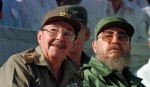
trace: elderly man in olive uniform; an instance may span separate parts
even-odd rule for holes
[[[89,87],[144,87],[143,83],[142,85],[141,83],[141,79],[133,75],[129,70],[128,65],[130,61],[130,54],[131,46],[130,41],[131,43],[131,38],[134,32],[134,28],[125,20],[121,18],[115,17],[106,17],[99,21],[97,25],[96,26],[94,33],[95,35],[95,39],[92,43],[92,47],[94,51],[95,55],[95,57],[92,57],[90,61],[89,60],[89,65],[85,65],[84,69],[84,85],[82,86]]]
[[[36,48],[28,50],[24,52],[11,56],[1,68],[0,73],[0,86],[3,87],[81,87],[82,85],[82,74],[79,69],[66,58],[65,57],[72,48],[77,35],[80,30],[80,24],[76,21],[76,17],[72,14],[71,9],[67,8],[67,6],[62,6],[52,10],[46,14],[42,22],[42,24],[37,34],[37,39],[39,44]]]

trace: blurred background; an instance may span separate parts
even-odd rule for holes
[[[93,31],[97,21],[104,17],[109,16],[119,16],[124,18],[130,22],[135,28],[135,32],[137,33],[137,36],[133,39],[131,44],[132,48],[131,53],[131,71],[134,73],[141,67],[148,62],[148,61],[150,57],[150,41],[147,40],[150,38],[150,32],[149,35],[150,29],[149,30],[150,22],[150,13],[149,0],[0,0],[1,1],[0,6],[0,57],[0,66],[13,54],[35,47],[38,45],[36,37],[37,31],[41,23],[42,19],[42,18],[47,11],[59,6],[69,4],[74,4],[82,6],[86,8],[88,13],[88,27],[90,28],[91,34],[90,38],[86,43],[84,49],[84,50],[89,56],[93,56],[93,51],[91,47],[91,43],[94,38]],[[116,9],[112,7],[114,6],[118,6],[113,4],[113,1],[118,4],[119,7],[115,10]],[[109,10],[105,11],[104,13],[104,10],[107,6]],[[111,3],[111,7],[109,7],[110,1]],[[143,37],[139,39],[135,39],[139,37]],[[134,13],[134,12],[138,12],[139,13]],[[129,12],[129,14],[125,13]],[[124,1],[121,3],[119,2]],[[101,15],[104,14],[106,15]]]

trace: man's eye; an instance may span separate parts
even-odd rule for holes
[[[59,30],[55,29],[51,29],[50,31],[58,32],[57,31]]]
[[[64,32],[64,35],[67,36],[71,36],[71,34],[67,32]]]
[[[52,29],[49,31],[54,32],[58,32],[58,30],[56,29]]]
[[[118,35],[119,38],[127,38],[129,36],[125,35]]]
[[[126,36],[121,36],[123,35],[117,37],[122,38]]]
[[[104,36],[106,37],[112,37],[112,35],[108,34],[106,35]]]

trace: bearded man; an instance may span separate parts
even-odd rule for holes
[[[129,70],[128,66],[130,62],[130,58],[131,42],[131,38],[134,33],[134,29],[132,25],[130,24],[125,20],[121,18],[117,17],[106,17],[99,21],[95,28],[94,35],[95,33],[95,39],[92,43],[92,47],[94,51],[95,55],[95,57],[91,57],[89,64],[85,64],[83,69],[84,73],[84,77],[83,86],[86,87],[134,87],[144,87],[143,83],[142,85],[141,83],[141,79],[134,76]]]

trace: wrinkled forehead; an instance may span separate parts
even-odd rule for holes
[[[44,28],[48,28],[46,29],[52,28],[63,29],[67,29],[72,31],[75,32],[73,26],[70,24],[66,22],[62,21],[54,21],[52,22],[51,22],[44,26]]]

